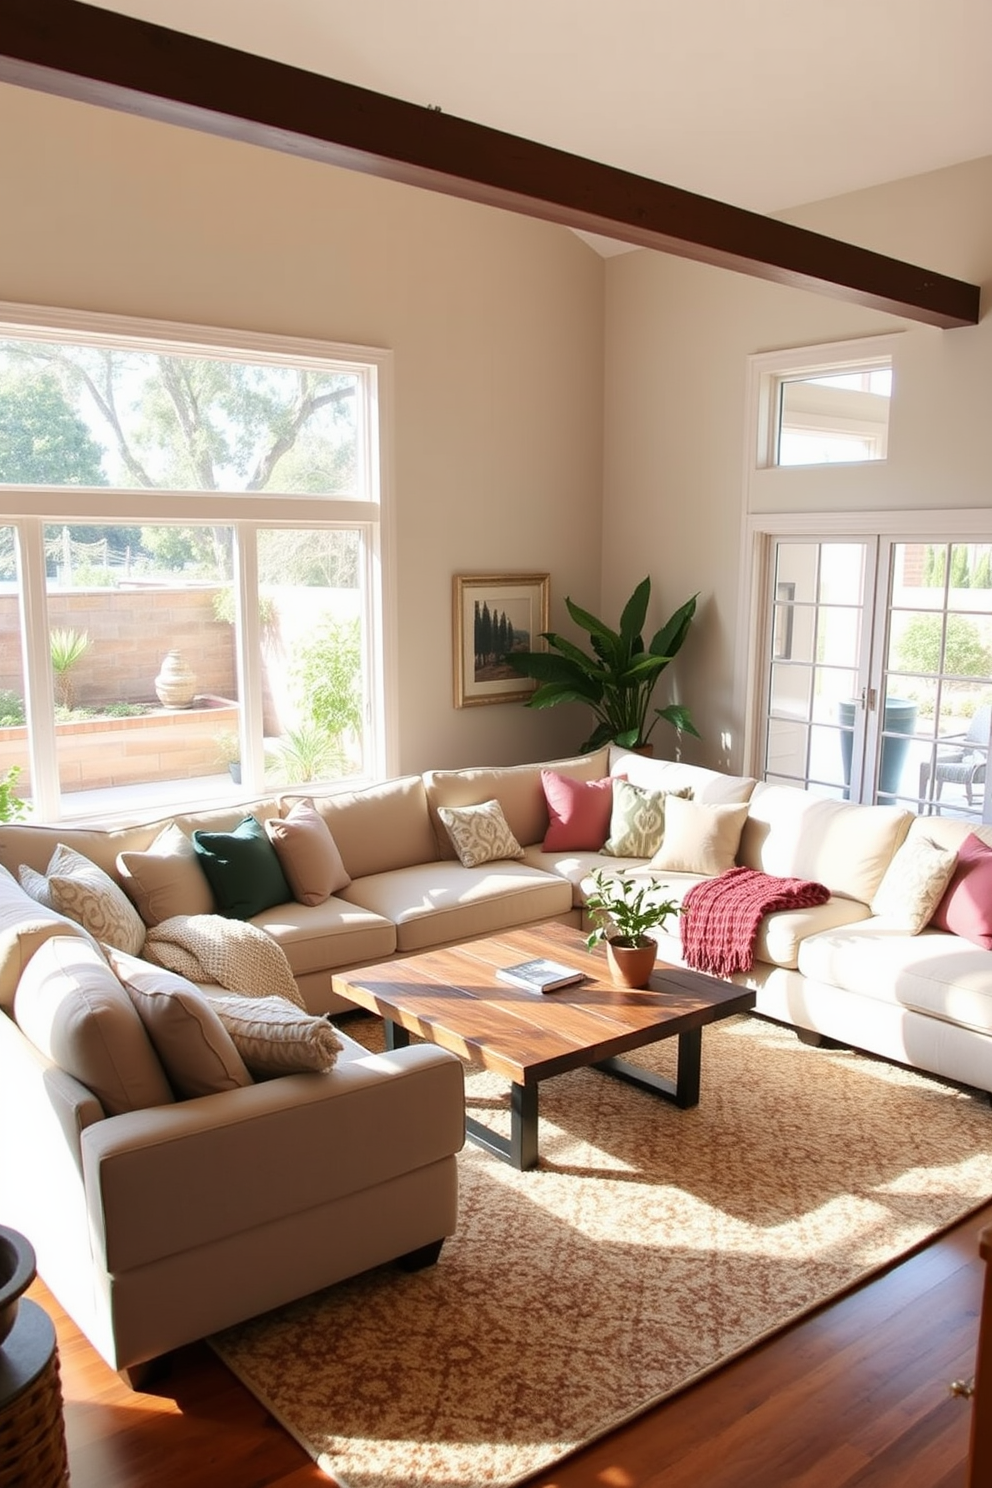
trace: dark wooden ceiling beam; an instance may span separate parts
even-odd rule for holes
[[[72,0],[2,0],[0,7],[0,81],[212,133],[536,217],[776,282],[826,294],[947,329],[979,322],[979,287],[779,221],[443,113]]]

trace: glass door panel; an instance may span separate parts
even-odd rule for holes
[[[767,707],[763,777],[810,788],[828,796],[844,797],[859,790],[865,733],[865,713],[860,700],[866,691],[869,621],[865,594],[870,594],[874,546],[859,542],[778,541],[774,543],[771,618],[765,670]]]

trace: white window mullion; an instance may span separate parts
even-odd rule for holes
[[[19,579],[20,609],[25,695],[25,715],[27,719],[33,802],[36,814],[50,818],[58,812],[59,786],[55,736],[54,691],[46,591],[46,567],[43,523],[38,520],[24,520],[16,527]]]
[[[235,628],[236,668],[240,703],[242,784],[253,792],[262,792],[264,782],[263,706],[261,668],[261,627],[258,593],[258,563],[256,529],[248,523],[236,523],[235,528],[234,559],[235,571],[234,593],[236,620]]]

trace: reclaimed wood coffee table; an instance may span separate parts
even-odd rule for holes
[[[407,1044],[413,1033],[506,1078],[511,1084],[511,1133],[508,1141],[469,1116],[465,1130],[476,1142],[522,1171],[538,1162],[538,1086],[543,1079],[590,1065],[628,1080],[686,1108],[699,1103],[702,1032],[705,1025],[752,1008],[754,992],[697,971],[659,964],[646,991],[617,989],[609,979],[603,948],[588,953],[582,932],[558,923],[548,923],[336,974],[332,980],[335,993],[384,1018],[387,1049]],[[552,993],[533,993],[500,982],[495,969],[537,957],[551,957],[585,973],[587,980]],[[668,1037],[678,1038],[676,1077],[673,1082],[624,1060],[622,1054]]]

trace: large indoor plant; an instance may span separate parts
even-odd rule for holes
[[[683,604],[645,645],[642,636],[651,589],[650,577],[638,584],[623,610],[617,631],[567,598],[564,602],[573,621],[590,635],[591,651],[587,652],[553,631],[541,633],[550,650],[513,652],[508,659],[514,669],[540,683],[526,703],[529,708],[545,708],[568,702],[585,703],[592,709],[598,724],[580,748],[587,753],[610,741],[629,749],[644,749],[659,718],[663,718],[680,731],[699,736],[686,707],[674,703],[651,710],[652,695],[662,673],[682,647],[695,611],[696,595]]]
[[[605,943],[612,978],[617,985],[633,988],[646,987],[657,957],[657,941],[646,932],[653,928],[662,929],[669,919],[682,914],[682,906],[672,899],[658,897],[657,891],[664,887],[656,878],[633,879],[623,870],[608,873],[600,868],[590,874],[595,887],[585,900],[585,911],[595,926],[587,937],[586,945],[591,950],[601,941]]]

